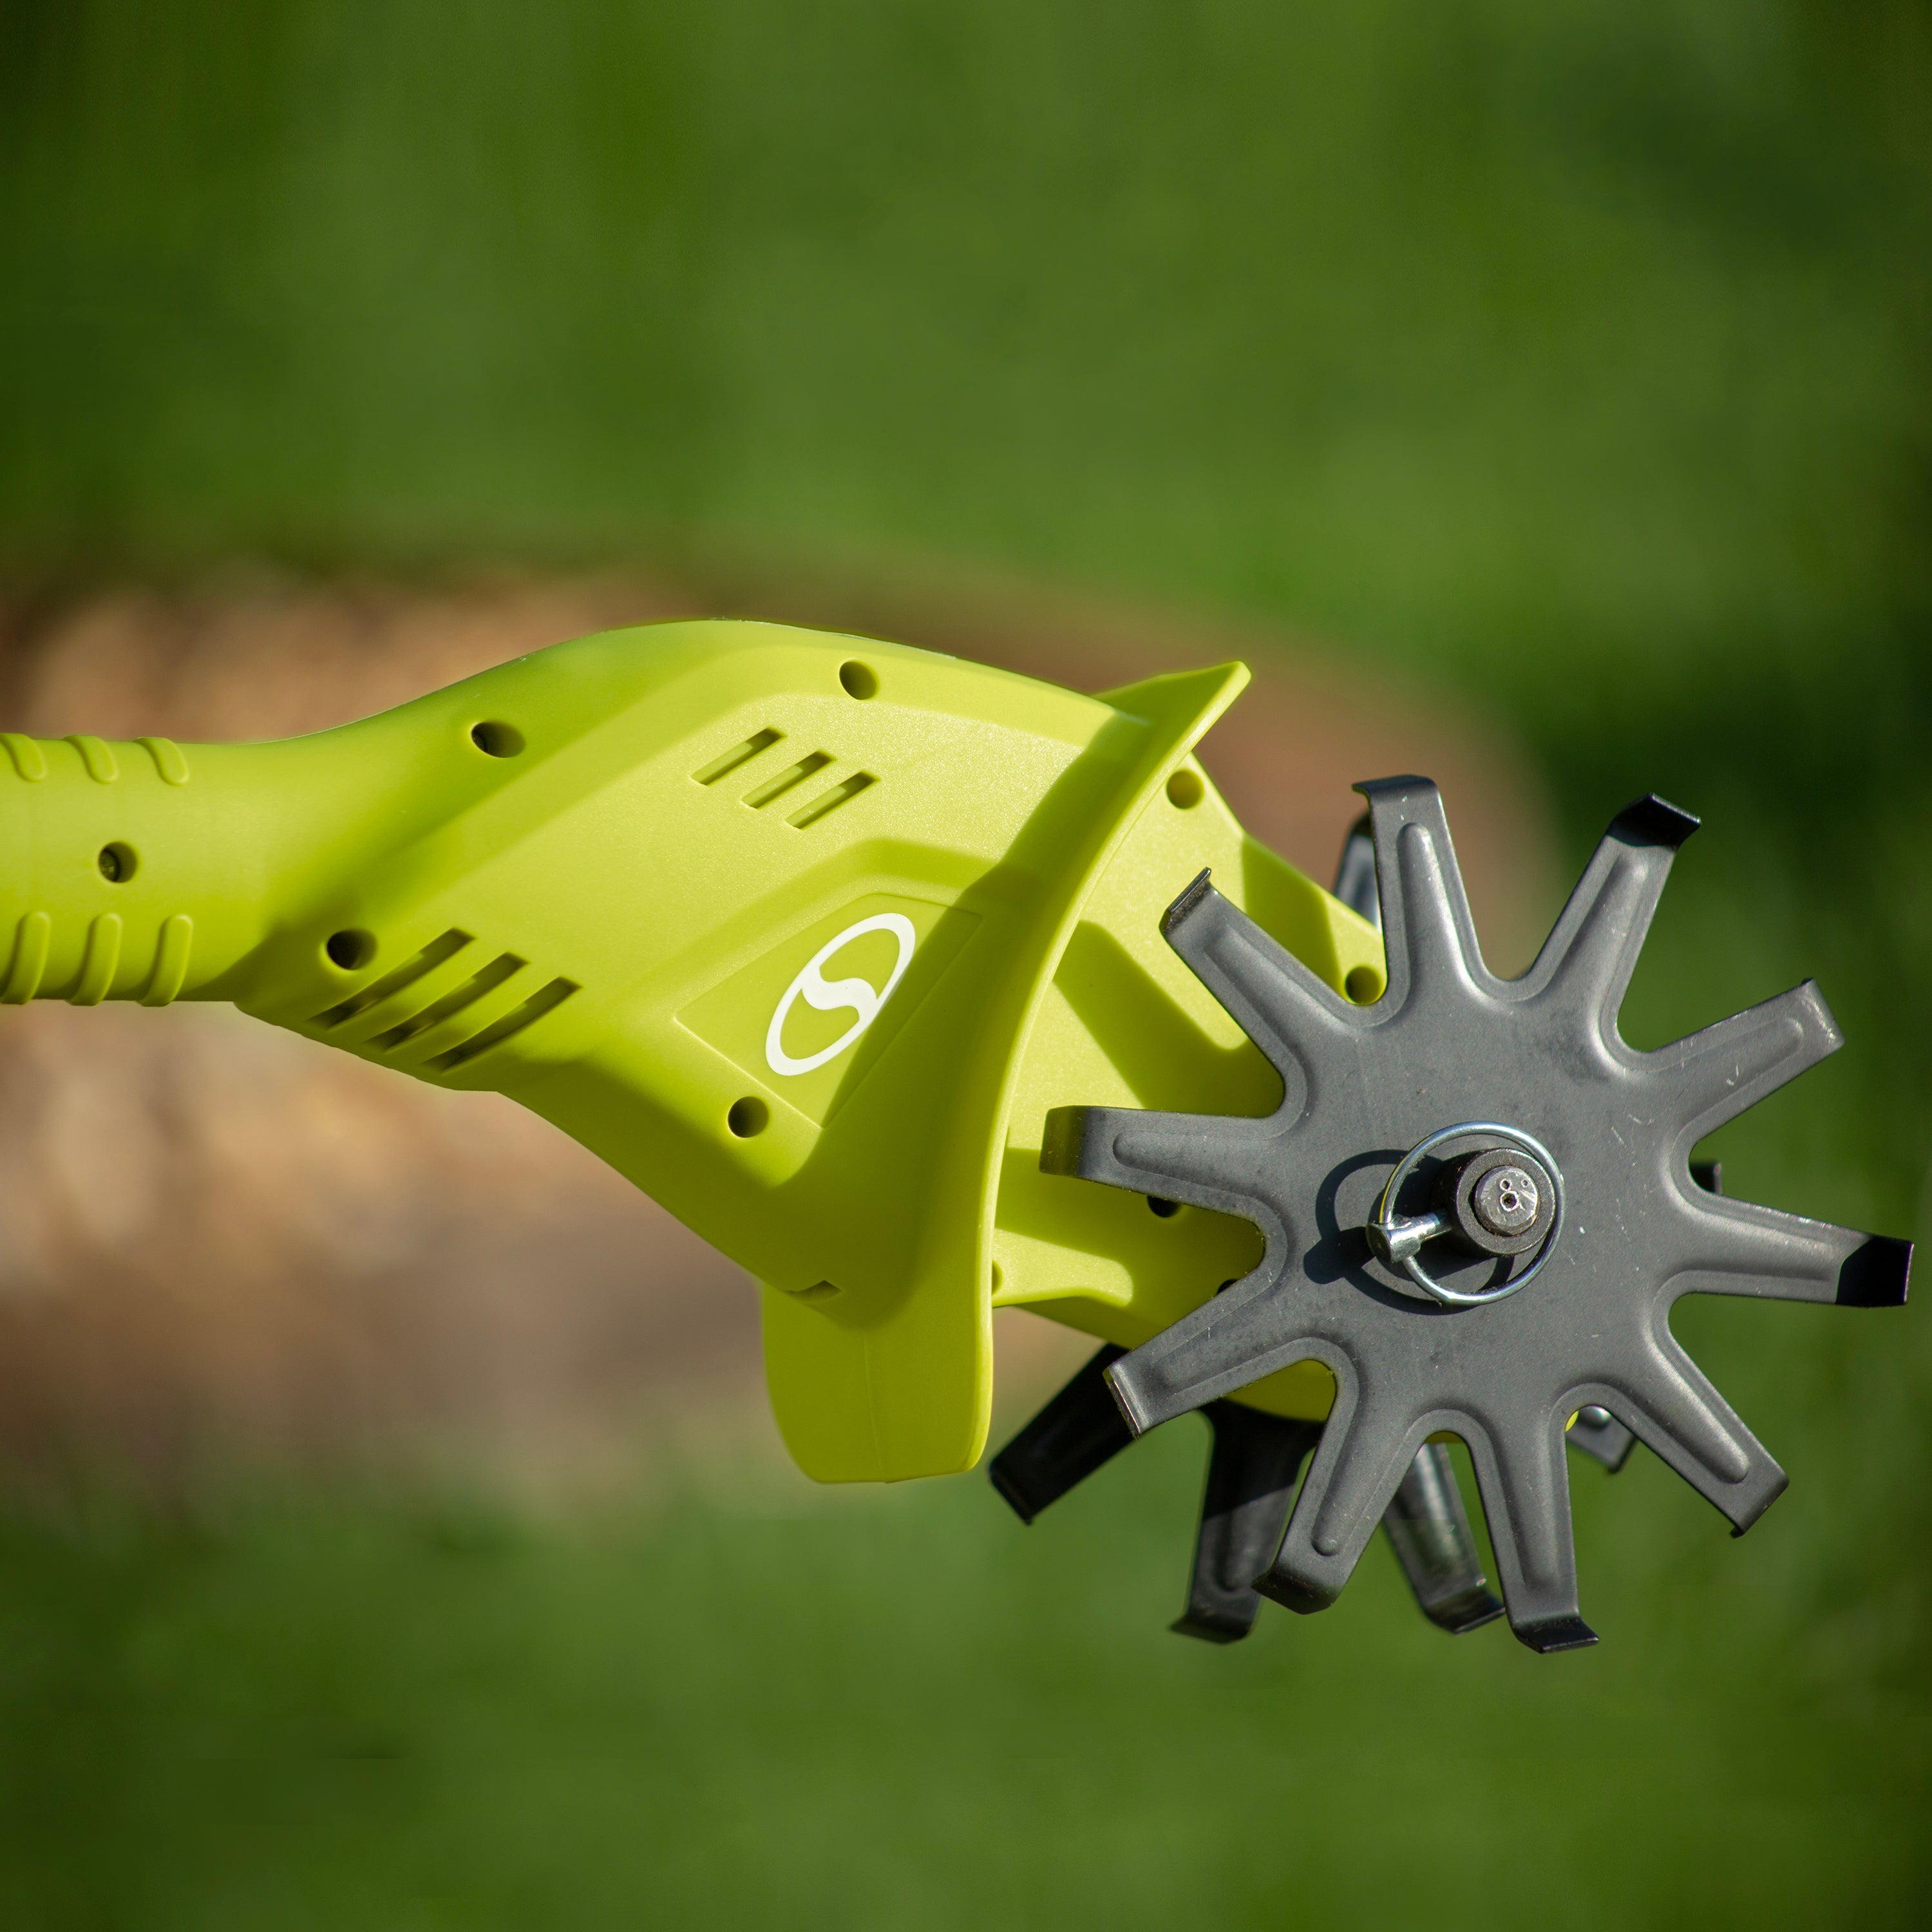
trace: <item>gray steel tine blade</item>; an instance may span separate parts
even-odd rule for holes
[[[1252,1582],[1270,1564],[1282,1539],[1302,1464],[1321,1436],[1322,1424],[1282,1418],[1225,1400],[1216,1400],[1203,1408],[1214,1433],[1188,1608],[1172,1627],[1174,1632],[1222,1644],[1245,1638],[1256,1619],[1261,1600]]]
[[[1406,776],[1364,782],[1354,788],[1366,799],[1375,841],[1382,928],[1384,933],[1389,1009],[1438,1010],[1445,1000],[1453,1010],[1472,983],[1496,984],[1484,964],[1438,788],[1430,780]]]
[[[1698,827],[1697,818],[1653,794],[1633,802],[1613,818],[1523,981],[1525,991],[1552,998],[1593,1016],[1606,1041],[1616,1037],[1616,1016],[1678,849]]]
[[[1478,1433],[1468,1440],[1508,1612],[1514,1632],[1527,1646],[1542,1654],[1594,1645],[1598,1640],[1580,1615],[1568,1478],[1560,1437],[1553,1418],[1522,1418],[1509,1432]]]
[[[1024,1522],[1030,1523],[1039,1513],[1093,1474],[1134,1440],[1104,1378],[1106,1368],[1126,1352],[1109,1343],[1094,1355],[992,1460],[988,1474],[993,1486]]]
[[[1421,1610],[1430,1621],[1454,1635],[1470,1631],[1504,1614],[1504,1604],[1489,1590],[1447,1444],[1427,1442],[1418,1453],[1382,1517],[1384,1528]]]

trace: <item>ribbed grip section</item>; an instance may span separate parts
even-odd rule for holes
[[[188,749],[164,736],[112,742],[84,732],[53,740],[0,732],[0,1004],[57,997],[81,1006],[119,998],[164,1006],[190,987],[208,925],[202,902],[222,892],[240,813],[230,810],[224,824],[218,799],[204,796]]]

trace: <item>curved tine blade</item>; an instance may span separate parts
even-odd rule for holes
[[[1559,1427],[1553,1419],[1532,1418],[1509,1437],[1474,1432],[1468,1439],[1509,1620],[1515,1635],[1529,1648],[1544,1654],[1594,1644],[1598,1638],[1580,1614],[1568,1478]]]
[[[1439,792],[1432,782],[1412,776],[1363,782],[1354,788],[1367,800],[1374,842],[1378,895],[1387,960],[1389,998],[1395,1005],[1458,977],[1486,976]]]
[[[1364,812],[1350,829],[1339,858],[1332,895],[1379,932],[1381,926],[1381,911],[1375,864],[1375,853],[1370,814]]]
[[[1866,1307],[1898,1307],[1907,1300],[1913,1244],[1908,1240],[1850,1229],[1752,1204],[1714,1197],[1696,1204],[1683,1262],[1671,1285],[1672,1297],[1692,1292]]]
[[[1420,1449],[1383,1514],[1382,1524],[1421,1610],[1430,1621],[1452,1634],[1466,1634],[1503,1614],[1503,1604],[1490,1592],[1447,1445],[1430,1442]]]
[[[1238,1116],[1191,1115],[1123,1108],[1075,1106],[1048,1110],[1039,1165],[1044,1172],[1080,1178],[1127,1190],[1255,1219],[1266,1210],[1228,1182],[1229,1168],[1239,1174],[1244,1141],[1250,1138],[1257,1151],[1271,1134],[1267,1120]]]
[[[1261,1266],[1115,1362],[1106,1373],[1122,1413],[1136,1435],[1241,1388],[1282,1366],[1322,1354],[1302,1331],[1294,1297],[1278,1291],[1283,1263],[1282,1241],[1270,1233],[1269,1251]]]
[[[1105,1370],[1126,1351],[1108,1343],[1093,1356],[991,1460],[987,1472],[993,1486],[1024,1523],[1089,1477],[1134,1440],[1105,1381]]]
[[[1358,1010],[1214,889],[1204,871],[1163,914],[1161,930],[1168,943],[1282,1073],[1290,1090],[1286,1107],[1291,1118],[1298,1114],[1304,1096],[1304,1056],[1324,1040],[1344,1039],[1359,1030]]]
[[[1611,1475],[1622,1472],[1636,1443],[1635,1434],[1600,1406],[1594,1405],[1582,1411],[1566,1430],[1566,1446],[1586,1455],[1600,1464]]]
[[[1731,1522],[1737,1534],[1750,1527],[1787,1486],[1786,1474],[1667,1330],[1652,1336],[1648,1361],[1627,1378],[1615,1414],[1657,1455]]]
[[[1213,1430],[1213,1441],[1188,1605],[1172,1630],[1215,1642],[1235,1642],[1248,1634],[1261,1602],[1252,1581],[1268,1564],[1282,1539],[1302,1464],[1322,1435],[1322,1424],[1282,1418],[1228,1402],[1216,1401],[1204,1410]]]
[[[1258,1592],[1300,1614],[1325,1610],[1338,1598],[1414,1459],[1407,1444],[1410,1427],[1408,1411],[1392,1402],[1377,1400],[1365,1391],[1358,1392],[1345,1414],[1348,1394],[1341,1390],[1274,1562],[1256,1581]]]
[[[1641,1066],[1676,1122],[1685,1149],[1838,1050],[1844,1040],[1815,982],[1808,982],[1666,1046],[1641,1055]]]
[[[1613,818],[1525,980],[1526,986],[1539,993],[1548,990],[1579,1011],[1598,1017],[1606,1036],[1613,1036],[1617,1015],[1677,851],[1699,824],[1696,819],[1652,794],[1626,807]]]

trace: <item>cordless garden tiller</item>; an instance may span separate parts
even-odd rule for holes
[[[1530,970],[1503,981],[1484,965],[1436,788],[1415,777],[1375,781],[1332,896],[1245,835],[1190,754],[1247,680],[1240,665],[1157,678],[1095,698],[917,650],[757,623],[692,622],[608,633],[540,652],[362,722],[282,743],[224,746],[0,734],[0,1002],[215,1000],[436,1085],[504,1092],[593,1150],[758,1279],[770,1396],[791,1454],[820,1480],[894,1480],[970,1468],[989,1426],[992,1310],[1023,1306],[1094,1336],[1100,1352],[991,1464],[999,1492],[1028,1519],[1142,1433],[1198,1408],[1214,1436],[1186,1631],[1225,1641],[1246,1633],[1264,1596],[1305,1612],[1331,1604],[1382,1522],[1429,1617],[1458,1631],[1501,1614],[1538,1651],[1594,1642],[1577,1606],[1564,1442],[1615,1467],[1640,1442],[1744,1529],[1780,1492],[1785,1474],[1670,1336],[1670,1306],[1690,1291],[1874,1306],[1904,1301],[1910,1246],[1725,1198],[1696,1144],[1840,1043],[1811,984],[1653,1052],[1624,1045],[1616,1016],[1673,855],[1696,820],[1653,796],[1618,814]],[[1491,1595],[1446,1448],[1456,1438],[1472,1456],[1502,1592]]]

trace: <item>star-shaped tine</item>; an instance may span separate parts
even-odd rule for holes
[[[1788,1485],[1785,1472],[1664,1326],[1660,1310],[1651,1334],[1632,1352],[1628,1364],[1592,1396],[1730,1521],[1739,1534],[1758,1519]]]
[[[1638,1065],[1674,1120],[1679,1153],[1687,1159],[1692,1145],[1838,1050],[1844,1040],[1815,982],[1808,982],[1664,1048],[1639,1056]]]
[[[1907,1300],[1913,1244],[1906,1240],[1869,1234],[1750,1203],[1728,1200],[1684,1203],[1689,1226],[1682,1238],[1678,1268],[1664,1291],[1668,1300],[1693,1292],[1861,1307],[1901,1306]]]
[[[1279,1130],[1270,1120],[1236,1121],[1231,1132],[1226,1118],[1100,1107],[1068,1107],[1052,1109],[1046,1114],[1040,1163],[1042,1172],[1089,1179],[1161,1198],[1254,1218],[1258,1210],[1252,1196],[1240,1185],[1242,1169],[1262,1164]],[[1244,1156],[1231,1163],[1227,1154],[1229,1141],[1240,1142]]]
[[[1274,1562],[1256,1582],[1262,1593],[1304,1615],[1327,1608],[1339,1597],[1430,1431],[1409,1428],[1409,1418],[1399,1406],[1365,1388],[1346,1362],[1336,1360],[1337,1393],[1322,1442],[1305,1480]]]
[[[1472,1430],[1466,1435],[1512,1630],[1528,1647],[1545,1654],[1592,1645],[1598,1637],[1580,1615],[1568,1472],[1563,1440],[1564,1415],[1530,1414],[1488,1430]]]
[[[1276,1118],[1291,1126],[1309,1105],[1308,1076],[1324,1052],[1343,1050],[1364,1026],[1363,1011],[1341,995],[1213,887],[1210,873],[1204,870],[1163,914],[1161,932],[1170,946],[1215,997],[1282,1076],[1286,1091]]]
[[[1614,817],[1541,950],[1520,984],[1524,996],[1551,998],[1593,1019],[1605,1043],[1616,1041],[1618,1013],[1678,850],[1700,825],[1697,818],[1652,794],[1633,802]]]
[[[1471,983],[1495,984],[1484,964],[1438,788],[1426,778],[1400,776],[1364,782],[1354,788],[1368,802],[1387,961],[1388,985],[1382,1004],[1392,1009],[1417,1002],[1453,1001]]]

